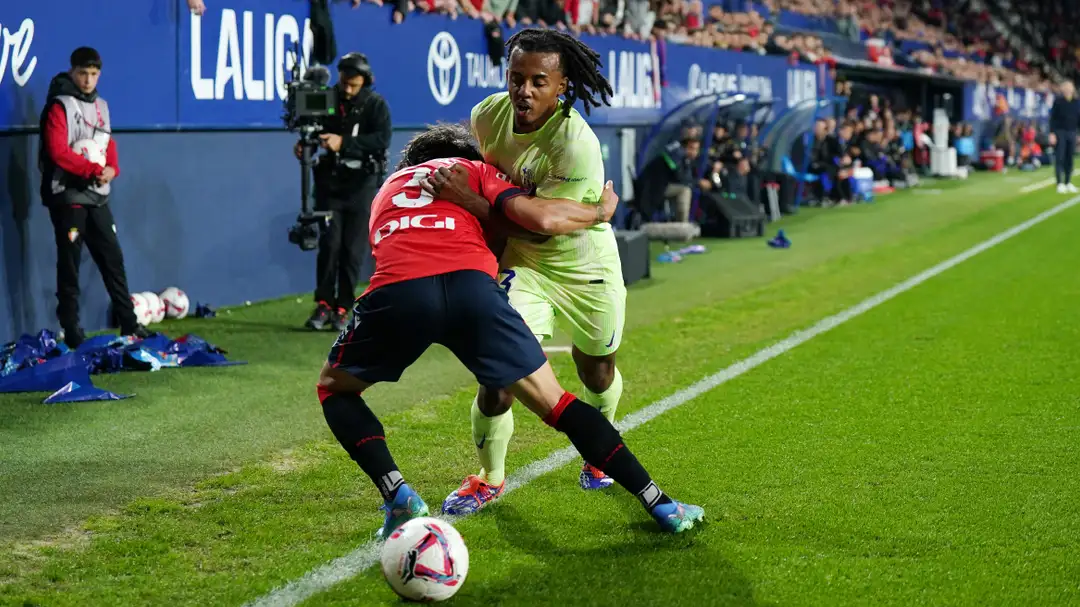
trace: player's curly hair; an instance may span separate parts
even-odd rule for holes
[[[598,53],[571,35],[556,30],[529,28],[519,31],[507,40],[507,57],[511,55],[516,48],[520,48],[523,52],[558,53],[560,57],[560,66],[569,83],[565,96],[566,102],[563,107],[563,112],[567,117],[576,100],[582,100],[586,116],[590,113],[591,108],[609,104],[613,90],[610,84],[600,71],[602,64]]]
[[[405,145],[399,162],[395,170],[399,170],[441,158],[462,158],[470,160],[484,160],[478,144],[469,127],[462,123],[439,123],[428,126],[426,130],[416,135]]]

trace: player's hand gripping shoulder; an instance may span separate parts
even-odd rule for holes
[[[605,184],[599,204],[588,204],[566,199],[549,199],[532,196],[517,192],[510,196],[500,196],[501,192],[491,192],[491,201],[472,190],[467,169],[459,164],[449,168],[440,168],[429,176],[421,187],[442,199],[460,206],[481,220],[485,220],[501,214],[529,232],[547,235],[564,235],[609,221],[614,214],[619,200],[610,181]],[[515,189],[511,184],[506,183],[506,190]]]
[[[448,168],[443,167],[432,173],[421,182],[421,188],[441,200],[455,204],[479,219],[483,225],[485,233],[496,235],[500,238],[512,237],[535,242],[542,242],[550,237],[529,231],[500,213],[492,210],[498,198],[512,195],[518,190],[512,184],[496,179],[505,188],[490,192],[477,192],[472,185],[468,168],[461,164],[455,164]]]
[[[426,191],[440,200],[450,202],[461,207],[471,214],[482,220],[486,220],[490,215],[492,204],[487,198],[475,191],[471,183],[469,170],[463,164],[455,164],[450,167],[442,167],[433,172],[425,179],[421,181],[421,187]]]

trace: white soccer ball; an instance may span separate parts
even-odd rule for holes
[[[176,287],[168,287],[159,296],[160,300],[165,304],[165,313],[168,318],[182,319],[188,314],[190,305],[188,296],[183,291]]]
[[[106,165],[106,152],[102,145],[95,140],[91,139],[84,139],[74,143],[71,149],[91,162],[103,167]]]
[[[159,323],[165,318],[165,306],[156,293],[148,291],[140,294],[146,299],[151,315],[150,323]]]
[[[139,325],[149,325],[153,317],[153,314],[143,293],[134,293],[130,296]]]
[[[387,582],[396,593],[407,600],[432,602],[449,599],[460,589],[467,575],[469,563],[468,550],[458,531],[450,524],[437,518],[423,517],[410,520],[392,532],[382,547],[381,556],[382,569]]]

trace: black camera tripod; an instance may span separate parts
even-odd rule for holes
[[[296,220],[296,224],[289,228],[288,235],[289,241],[298,246],[304,251],[314,250],[318,247],[319,231],[318,226],[320,222],[326,224],[330,221],[331,213],[326,211],[313,211],[312,190],[312,172],[314,165],[314,155],[319,145],[318,132],[322,129],[314,125],[306,125],[299,128],[301,135],[300,143],[301,149],[301,211]]]

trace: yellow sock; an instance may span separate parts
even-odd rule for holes
[[[501,415],[490,417],[486,416],[481,412],[476,399],[474,398],[471,415],[473,438],[482,467],[480,475],[487,483],[496,486],[502,483],[505,478],[505,462],[508,445],[514,429],[513,417],[511,408]]]
[[[599,394],[593,392],[583,385],[582,389],[581,400],[600,410],[603,415],[611,422],[614,423],[615,415],[623,389],[623,380],[620,372],[617,367],[614,372],[614,378],[607,390]]]

